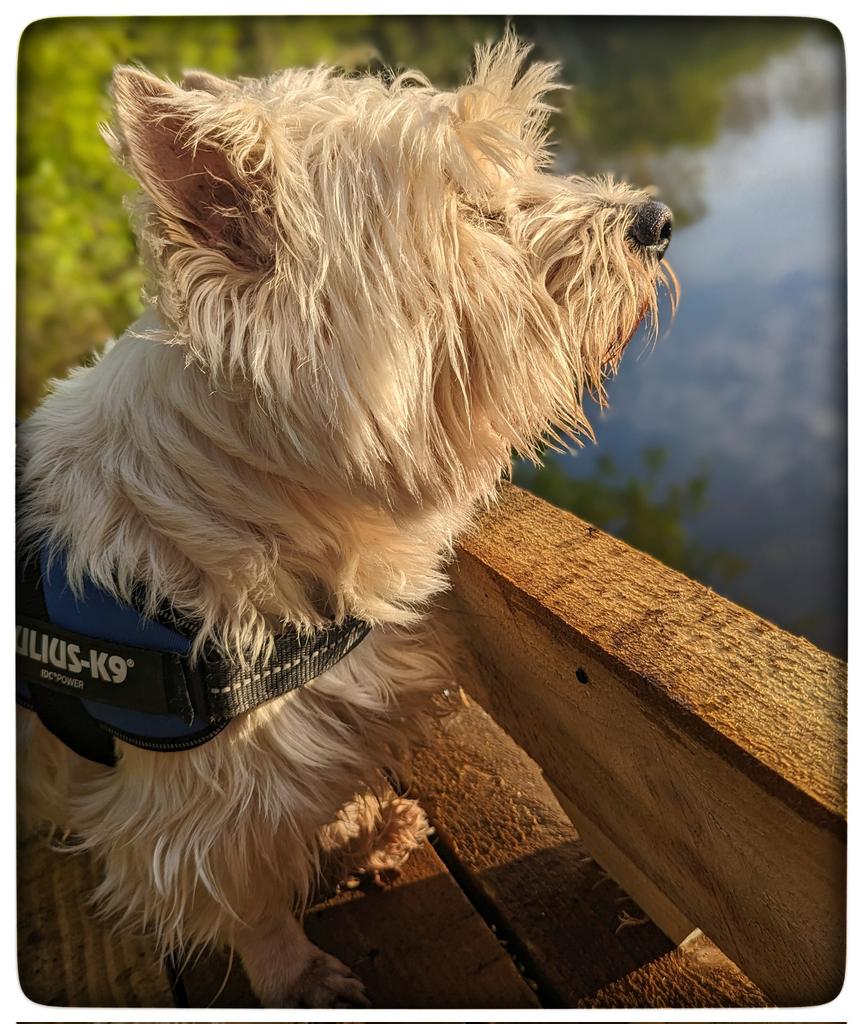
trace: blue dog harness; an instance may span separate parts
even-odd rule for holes
[[[151,750],[173,752],[191,749],[215,737],[233,718],[302,685],[331,668],[367,635],[371,626],[353,618],[301,635],[292,626],[274,638],[271,653],[243,665],[219,656],[211,647],[194,661],[188,656],[198,626],[166,607],[153,618],[144,616],[136,607],[122,603],[87,578],[81,596],[74,595],[67,583],[65,558],[56,557],[49,567],[44,554],[17,562],[16,638],[16,702],[37,713],[45,726],[72,749],[88,759],[111,766],[117,762],[113,738]]]

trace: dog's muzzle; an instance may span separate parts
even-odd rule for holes
[[[655,255],[658,260],[662,259],[670,243],[673,225],[673,215],[669,207],[660,201],[648,201],[638,208],[628,233],[630,240],[641,250]]]

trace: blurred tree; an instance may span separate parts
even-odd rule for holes
[[[704,213],[699,190],[701,167],[685,155],[711,144],[723,128],[728,128],[729,82],[760,67],[772,56],[793,47],[813,24],[800,19],[648,17],[642,18],[582,18],[576,31],[567,31],[553,19],[531,19],[529,27],[539,46],[563,61],[566,80],[575,86],[561,97],[557,131],[564,144],[561,162],[582,173],[613,172],[640,186],[657,185],[663,197],[674,209],[677,226],[692,222]],[[750,131],[769,114],[769,106],[762,104],[760,109],[751,108],[749,120],[733,125],[737,130]]]

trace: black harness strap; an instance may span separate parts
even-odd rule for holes
[[[354,619],[345,623],[322,628],[303,636],[292,630],[276,637],[270,655],[260,657],[244,667],[228,662],[202,662],[200,666],[206,707],[206,716],[211,721],[233,718],[291,690],[301,687],[349,653],[369,632],[369,625]]]
[[[343,622],[322,627],[303,634],[291,626],[273,638],[270,652],[242,666],[236,662],[223,660],[209,644],[193,670],[185,667],[190,698],[198,715],[213,723],[227,720],[253,709],[263,703],[306,684],[345,657],[372,629],[368,623],[348,616]],[[200,624],[180,614],[167,603],[156,610],[154,617],[161,624],[191,640],[197,635]],[[131,603],[144,615],[145,595],[139,591],[132,595]]]
[[[80,699],[66,694],[60,694],[41,687],[32,687],[30,700],[32,707],[45,727],[55,736],[79,755],[88,759],[107,766],[115,766],[116,754],[112,735],[101,728],[85,709]]]

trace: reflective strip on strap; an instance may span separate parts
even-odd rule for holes
[[[354,618],[301,636],[293,629],[274,638],[271,655],[256,659],[246,667],[230,662],[203,662],[200,666],[206,689],[207,714],[211,721],[233,717],[303,685],[334,666],[367,636],[372,627]]]

